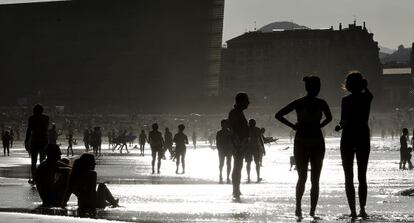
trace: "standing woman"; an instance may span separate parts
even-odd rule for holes
[[[294,155],[297,165],[298,179],[296,187],[296,206],[295,215],[300,219],[302,218],[301,201],[304,193],[306,180],[307,180],[308,165],[309,161],[311,165],[311,181],[312,185],[311,190],[311,203],[310,216],[315,218],[315,211],[319,195],[319,180],[325,152],[325,144],[323,135],[321,129],[325,126],[333,119],[328,105],[323,99],[317,98],[320,91],[320,79],[316,76],[310,76],[303,79],[307,93],[307,95],[292,102],[282,109],[275,115],[276,119],[295,130],[296,132],[294,140]],[[284,116],[295,110],[297,114],[297,122],[293,123],[285,118]],[[321,121],[324,114],[325,120]]]
[[[367,87],[367,82],[359,72],[350,72],[346,79],[346,88],[351,94],[342,98],[341,111],[341,120],[339,124],[335,129],[336,131],[343,130],[342,133],[340,147],[342,162],[345,175],[345,188],[348,201],[351,212],[350,216],[353,220],[357,217],[355,203],[355,191],[353,179],[353,168],[354,156],[356,156],[358,167],[359,194],[360,212],[359,216],[363,218],[367,218],[367,214],[365,210],[367,195],[367,182],[366,175],[368,162],[370,151],[370,131],[368,123],[371,103],[373,96]]]

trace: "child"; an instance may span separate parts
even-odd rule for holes
[[[188,139],[186,135],[184,133],[185,126],[182,124],[181,123],[178,127],[178,133],[176,134],[175,135],[173,140],[176,146],[176,174],[178,174],[178,170],[180,162],[180,158],[181,159],[182,167],[182,174],[186,173],[185,172],[185,160],[186,148],[186,144],[188,144]]]

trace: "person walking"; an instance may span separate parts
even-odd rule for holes
[[[227,183],[231,183],[230,179],[231,165],[232,154],[234,149],[231,136],[231,133],[228,126],[228,120],[225,119],[221,121],[221,130],[218,131],[216,135],[216,143],[218,152],[219,160],[219,182],[223,184],[223,180],[222,171],[224,166],[224,162],[226,159],[227,173]]]
[[[152,154],[152,163],[151,161],[152,167],[152,174],[155,174],[155,162],[156,158],[158,160],[157,167],[157,173],[160,174],[161,160],[162,160],[163,152],[164,141],[162,135],[158,130],[159,127],[157,123],[152,124],[152,130],[149,134],[148,139],[148,141],[150,145]]]
[[[181,123],[178,127],[178,133],[174,136],[173,140],[176,146],[176,155],[175,153],[176,159],[176,174],[178,174],[178,171],[180,162],[181,160],[182,168],[182,174],[186,173],[185,172],[185,162],[186,148],[186,144],[188,144],[188,138],[184,133],[185,126],[182,124]]]
[[[243,111],[247,109],[249,105],[249,98],[247,94],[243,92],[241,92],[236,95],[234,108],[229,112],[228,118],[229,124],[229,128],[231,132],[233,145],[234,146],[233,157],[234,161],[233,166],[232,177],[233,193],[233,197],[237,200],[239,200],[242,193],[241,193],[240,189],[241,173],[243,166],[243,161],[245,154],[247,145],[247,141],[249,134],[249,129],[248,124]]]

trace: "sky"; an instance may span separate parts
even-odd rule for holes
[[[414,41],[414,0],[225,0],[225,12],[223,38],[224,42],[247,31],[252,31],[255,27],[259,28],[269,23],[276,21],[290,21],[313,28],[328,28],[332,26],[336,29],[341,21],[345,27],[356,19],[357,23],[360,24],[365,21],[369,30],[374,33],[374,39],[379,42],[379,45],[395,49],[401,44],[409,48]],[[0,4],[3,3],[35,1],[38,0],[0,0]]]
[[[290,21],[313,28],[328,28],[332,26],[337,30],[340,22],[346,27],[356,19],[357,24],[362,24],[365,20],[367,28],[370,32],[374,33],[374,38],[381,46],[396,49],[398,45],[402,44],[407,47],[412,45],[414,41],[414,0],[226,0],[225,9],[224,29],[223,40],[225,41],[242,34],[247,31],[252,31],[255,27],[259,28],[272,22],[279,21]]]

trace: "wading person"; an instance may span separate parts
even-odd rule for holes
[[[11,140],[11,136],[9,131],[5,131],[2,135],[2,140],[4,152],[4,156],[6,156],[6,153],[8,157],[10,154],[10,148]]]
[[[153,123],[155,124],[152,124],[152,130],[153,131],[149,132],[148,141],[150,145],[151,149],[152,160],[151,165],[152,163],[152,174],[155,174],[155,164],[156,158],[158,162],[157,165],[157,173],[159,174],[160,172],[161,162],[163,154],[163,150],[164,142],[162,135],[158,130],[159,127],[157,123]]]
[[[254,119],[250,119],[249,122],[249,134],[247,147],[245,159],[246,163],[247,178],[248,176],[247,182],[250,183],[251,181],[250,174],[251,168],[251,164],[253,160],[255,164],[257,177],[257,183],[261,182],[262,178],[260,177],[261,157],[263,153],[264,149],[263,139],[262,138],[262,134],[260,128],[256,127],[256,122]]]
[[[403,135],[400,138],[400,158],[399,169],[405,169],[405,167],[407,160],[408,150],[409,132],[407,128],[403,128],[402,131]]]
[[[147,141],[148,141],[147,136],[145,132],[145,130],[142,130],[139,136],[140,153],[141,156],[144,156],[145,145]]]
[[[244,158],[247,145],[247,141],[249,134],[249,129],[247,121],[244,115],[243,111],[248,108],[249,103],[249,99],[247,93],[238,93],[235,98],[235,104],[233,109],[229,113],[228,117],[229,127],[231,132],[233,145],[234,146],[233,157],[234,161],[233,165],[232,178],[233,192],[233,196],[235,199],[239,199],[241,194],[240,188],[241,174],[242,169],[243,165],[243,158]]]
[[[101,152],[102,137],[102,133],[100,127],[95,127],[93,132],[91,133],[90,138],[90,146],[92,146],[93,151],[95,155],[95,156],[102,155]]]
[[[359,216],[363,218],[368,217],[365,209],[367,196],[367,182],[366,175],[370,151],[370,131],[368,123],[371,103],[373,98],[373,96],[367,87],[367,82],[359,72],[351,72],[347,77],[345,87],[351,94],[350,94],[342,99],[341,110],[341,119],[339,125],[335,127],[336,132],[342,129],[340,148],[343,168],[345,175],[345,186],[349,207],[351,212],[350,217],[354,220],[357,216],[355,202],[355,191],[353,177],[354,156],[356,156],[358,168],[358,173],[359,189],[358,187],[360,210]]]
[[[60,134],[58,132],[56,128],[56,126],[53,122],[51,129],[48,130],[48,138],[49,142],[47,143],[52,144],[57,144],[57,141]]]
[[[31,159],[31,169],[32,179],[28,180],[30,184],[34,184],[35,180],[35,175],[38,155],[40,159],[40,162],[44,160],[46,156],[46,147],[48,143],[48,136],[47,132],[49,125],[49,117],[43,114],[43,108],[40,104],[36,104],[33,109],[33,115],[29,117],[28,125],[26,133],[25,142],[25,149],[29,152]]]
[[[165,156],[165,152],[168,150],[170,154],[170,159],[173,159],[174,156],[173,151],[173,139],[172,134],[169,130],[169,128],[165,128],[164,138],[165,142],[165,146],[164,153]]]
[[[176,158],[176,174],[178,174],[178,171],[180,162],[181,160],[182,168],[182,174],[186,173],[185,172],[185,160],[186,150],[186,146],[188,143],[188,138],[184,133],[185,126],[182,124],[181,123],[178,127],[178,133],[174,136],[173,140],[176,146],[175,156]]]
[[[328,105],[324,100],[317,97],[320,91],[320,87],[321,85],[319,77],[314,76],[304,77],[306,93],[307,91],[307,95],[292,102],[275,114],[276,119],[296,131],[294,142],[294,156],[296,163],[298,178],[296,189],[296,207],[295,214],[300,220],[302,217],[301,203],[305,188],[305,184],[307,179],[308,166],[309,162],[311,166],[311,201],[310,216],[316,218],[315,213],[319,195],[319,182],[325,151],[325,144],[323,135],[321,129],[325,126],[333,119]],[[283,117],[293,111],[296,111],[297,115],[297,122],[294,123]],[[323,121],[321,121],[323,116],[325,117]]]
[[[110,206],[117,207],[119,200],[114,198],[112,194],[109,190],[104,183],[97,184],[97,174],[95,170],[96,163],[93,155],[88,153],[84,153],[74,162],[72,170],[70,177],[69,186],[69,195],[72,193],[76,195],[78,200],[78,211],[80,216],[84,216],[88,214],[92,215],[96,213],[96,208],[105,208],[106,206]]]
[[[92,131],[88,128],[86,128],[83,133],[83,139],[86,151],[87,152],[89,151],[91,136]]]
[[[73,131],[71,130],[70,129],[67,137],[68,141],[67,154],[68,157],[71,151],[71,155],[74,156],[73,147],[74,140],[73,137]]]
[[[224,162],[226,159],[227,175],[227,183],[230,183],[231,161],[232,154],[234,149],[233,146],[231,135],[231,133],[228,127],[228,121],[226,120],[222,120],[221,123],[221,127],[222,129],[217,132],[216,137],[216,143],[218,152],[219,160],[219,182],[223,184],[223,180],[222,171],[224,166]]]

